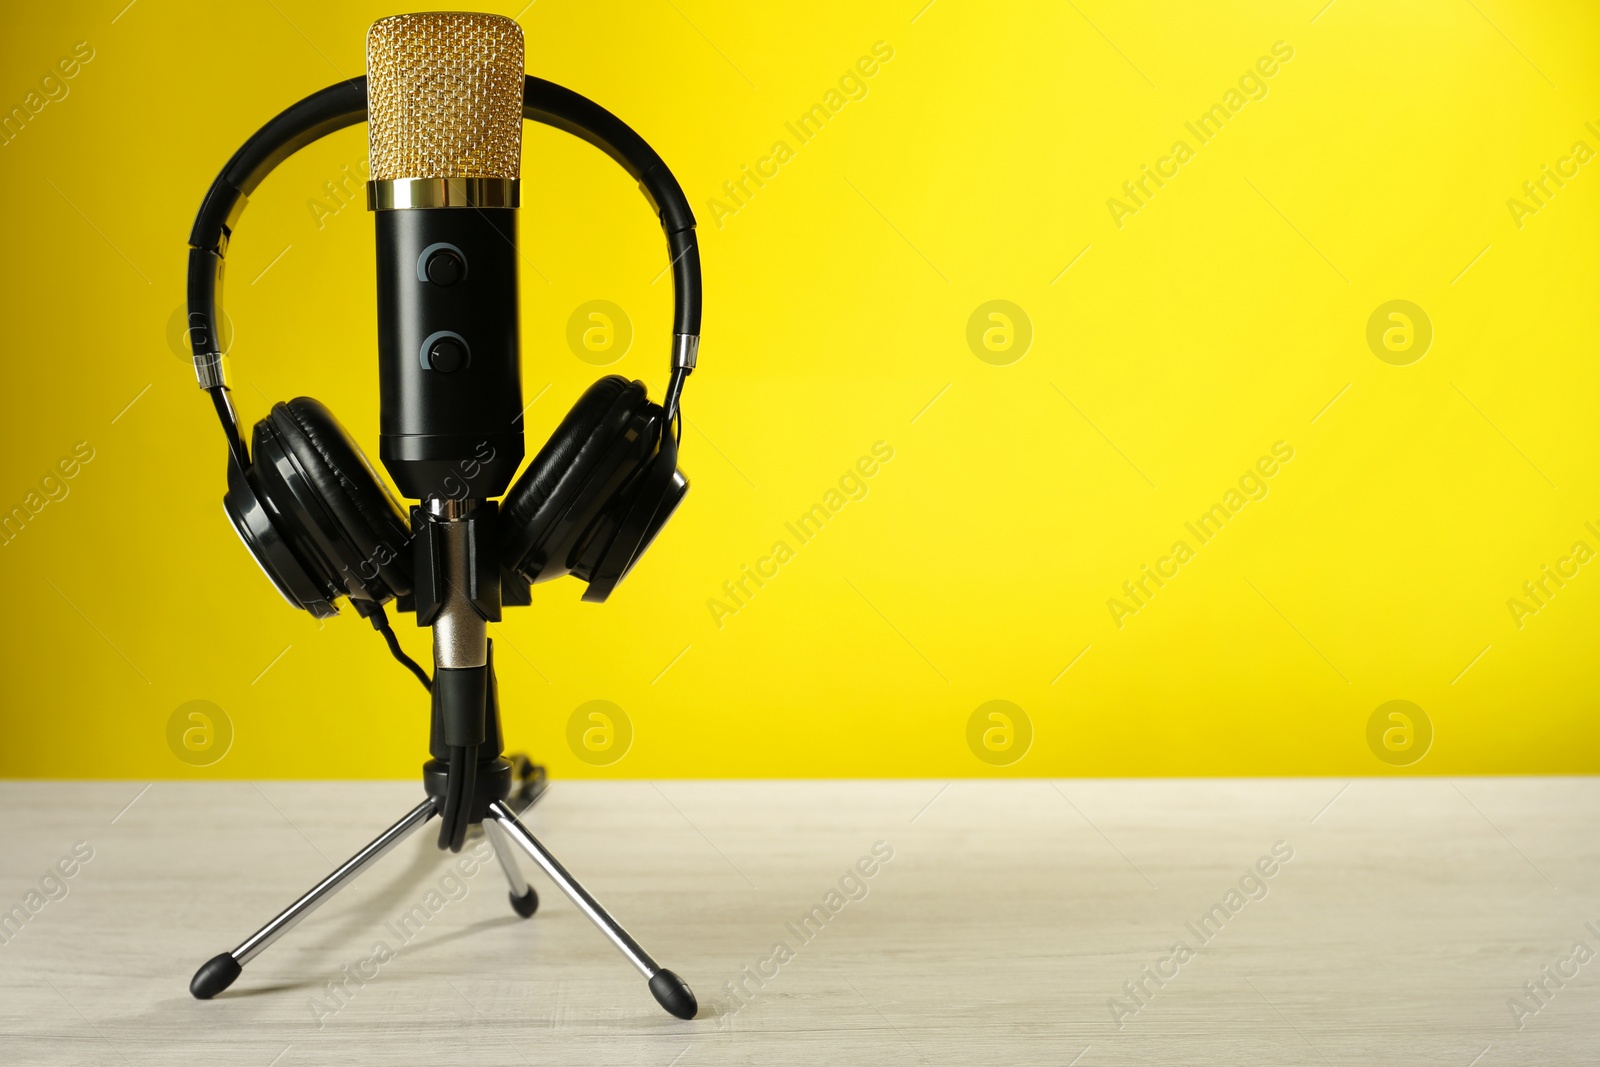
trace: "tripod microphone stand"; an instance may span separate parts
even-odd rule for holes
[[[485,639],[484,694],[481,740],[471,746],[453,745],[442,683],[439,650],[441,623],[448,639],[450,624],[460,626],[467,582],[446,570],[444,607],[434,619],[436,649],[430,736],[430,758],[422,770],[426,799],[233,950],[214,957],[198,968],[189,987],[195,998],[208,1000],[229,987],[241,974],[242,968],[435,816],[442,817],[441,849],[458,850],[468,826],[480,823],[509,882],[511,907],[525,919],[535,914],[539,899],[520,871],[513,847],[524,851],[648,981],[650,992],[665,1010],[682,1020],[695,1017],[698,1001],[686,983],[673,972],[660,966],[517,818],[543,791],[543,777],[530,766],[521,774],[504,758],[492,642]],[[416,515],[421,532],[432,528],[426,516]],[[513,794],[526,803],[513,807]]]
[[[425,800],[238,947],[203,964],[190,983],[193,996],[207,1000],[231,986],[247,963],[436,815],[440,848],[458,853],[470,827],[481,824],[510,882],[512,907],[526,919],[538,903],[515,861],[518,848],[533,860],[648,980],[652,994],[669,1013],[688,1020],[698,1011],[694,995],[678,975],[660,967],[521,823],[510,801],[517,775],[504,757],[488,624],[501,619],[502,602],[527,605],[530,585],[570,574],[587,583],[584,601],[604,602],[677,507],[689,485],[678,465],[680,391],[698,362],[702,291],[694,212],[665,162],[635,131],[596,102],[525,72],[523,33],[513,18],[458,12],[431,12],[380,18],[367,32],[368,75],[342,81],[287,108],[241,146],[208,190],[189,237],[188,328],[199,385],[209,394],[230,446],[226,511],[247,548],[290,605],[326,619],[345,595],[432,693],[430,757],[423,770]],[[326,134],[363,121],[369,124],[368,206],[376,219],[379,457],[403,499],[423,502],[406,521],[389,490],[327,409],[307,396],[276,406],[246,441],[229,396],[215,329],[224,257],[245,199],[280,161]],[[674,292],[671,373],[663,403],[650,402],[644,383],[609,374],[588,389],[513,485],[524,454],[518,313],[517,212],[523,119],[567,130],[607,152],[641,185],[666,234]],[[382,610],[390,600],[433,631],[433,677],[402,652]]]

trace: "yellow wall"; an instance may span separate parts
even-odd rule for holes
[[[550,584],[496,628],[509,738],[565,776],[1352,774],[1599,771],[1600,563],[1571,556],[1600,550],[1596,351],[1600,162],[1577,163],[1600,149],[1599,13],[1591,3],[1300,1],[1148,8],[1091,0],[1071,4],[839,3],[776,15],[748,2],[539,3],[523,11],[529,70],[593,96],[644,132],[676,170],[700,215],[707,295],[702,368],[688,395],[685,459],[694,491],[639,570],[604,608],[579,603],[576,582]],[[9,6],[0,36],[0,104],[19,107],[79,41],[93,55],[0,153],[7,386],[0,394],[0,505],[20,505],[76,446],[93,455],[0,553],[6,607],[1,774],[40,776],[410,776],[423,755],[425,700],[350,611],[322,627],[279,601],[223,519],[224,452],[209,409],[174,346],[187,231],[204,188],[241,140],[290,101],[363,68],[364,27],[390,4],[98,2]],[[357,127],[293,157],[255,195],[230,256],[228,305],[238,328],[229,371],[245,418],[299,393],[321,397],[376,451],[372,223],[358,194],[342,208],[324,186],[362,167],[366,133]],[[615,369],[661,387],[669,314],[661,236],[632,183],[597,152],[558,132],[529,128],[523,170],[524,352],[531,452],[598,370],[567,346],[568,317],[586,301],[625,308],[636,337]],[[632,742],[613,763],[579,759],[594,700],[624,708]],[[222,708],[233,737],[225,753],[178,758],[191,700]],[[1410,350],[1368,346],[1368,320],[1394,299],[1423,309]],[[1241,481],[1254,495],[1208,544],[1185,528]],[[722,589],[783,541],[792,555],[741,607]],[[1563,558],[1577,576],[1520,620],[1507,603]],[[1148,563],[1177,573],[1134,614],[1107,607]],[[1187,128],[1245,78],[1236,113],[1205,143]],[[841,105],[808,143],[785,126],[817,103]],[[804,545],[786,527],[818,502],[838,512]],[[749,166],[778,171],[741,204],[722,190]],[[1548,164],[1577,174],[1537,203],[1523,190]],[[1170,175],[1136,202],[1122,190],[1148,163]],[[1004,350],[1004,321],[973,314],[995,299],[1022,309]],[[872,76],[827,97],[875,49]],[[873,450],[869,477],[828,495]],[[428,644],[406,618],[401,638],[419,656]]]

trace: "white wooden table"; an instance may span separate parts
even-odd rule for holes
[[[186,986],[199,963],[239,942],[420,799],[416,783],[0,783],[0,909],[38,905],[0,947],[0,1063],[296,1066],[310,1064],[933,1064],[1400,1064],[1450,1067],[1600,1063],[1600,779],[1502,778],[1119,781],[557,782],[525,821],[660,962],[684,976],[700,996],[701,1017],[684,1024],[660,1011],[637,974],[531,864],[524,865],[544,904],[530,921],[513,916],[495,864],[462,877],[425,829],[248,966],[236,985],[212,1002],[193,1001]]]

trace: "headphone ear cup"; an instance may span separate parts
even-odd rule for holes
[[[581,539],[619,491],[650,457],[655,443],[642,416],[650,407],[643,383],[612,375],[601,379],[584,392],[502,501],[503,565],[535,584],[570,572]]]
[[[320,619],[337,615],[337,609],[332,602],[337,592],[327,575],[313,570],[291,547],[294,537],[274,515],[270,507],[270,497],[262,491],[253,469],[242,468],[230,449],[227,492],[224,497],[224,509],[239,536],[263,572],[292,607],[305,610]]]
[[[280,527],[299,557],[313,560],[336,594],[380,603],[411,591],[413,567],[410,529],[403,512],[349,435],[324,405],[307,396],[278,404],[254,429],[254,470],[270,509],[281,517]]]
[[[590,583],[581,598],[587,602],[604,602],[621,580],[627,576],[681,502],[689,487],[688,480],[677,467],[678,444],[661,408],[651,405],[658,418],[661,443],[653,458],[630,486],[618,496],[608,514],[595,523],[579,563],[571,572]]]

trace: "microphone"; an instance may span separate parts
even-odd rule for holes
[[[381,460],[406,498],[487,499],[503,495],[522,458],[516,229],[524,80],[524,45],[521,27],[508,17],[466,13],[422,13],[383,18],[370,27],[367,44],[371,181],[367,195],[376,223]]]
[[[499,15],[424,12],[375,21],[368,33],[369,208],[375,212],[380,403],[380,458],[404,496],[423,501],[411,514],[416,556],[415,600],[418,623],[433,628],[435,758],[448,760],[442,791],[440,846],[459,852],[478,798],[478,751],[487,738],[487,708],[493,682],[486,623],[500,619],[501,593],[494,498],[504,494],[523,457],[519,360],[516,224],[524,83],[524,41],[517,22]]]

